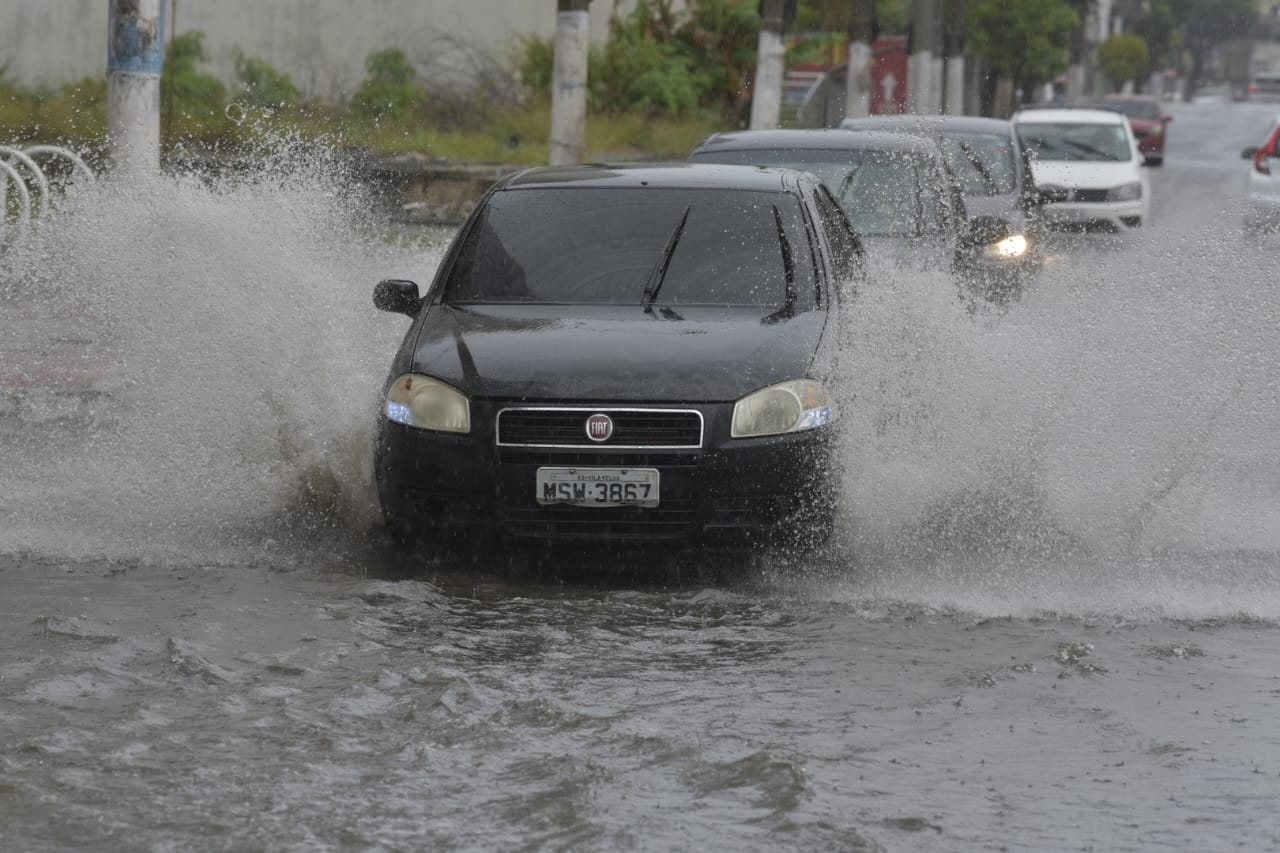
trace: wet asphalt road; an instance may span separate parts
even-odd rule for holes
[[[369,533],[368,406],[403,323],[368,309],[367,284],[383,276],[427,277],[441,247],[342,242],[352,223],[332,210],[335,187],[306,177],[208,189],[169,182],[128,199],[110,188],[86,200],[7,266],[0,296],[0,427],[0,850],[1260,850],[1280,847],[1280,734],[1280,456],[1275,242],[1245,243],[1237,230],[1242,148],[1265,130],[1268,110],[1238,104],[1177,105],[1166,166],[1152,174],[1156,217],[1143,238],[1064,247],[1036,290],[1006,315],[967,317],[925,280],[868,288],[849,353],[852,439],[841,536],[828,554],[806,558],[763,553],[740,565],[676,561],[677,571],[646,577],[646,566],[554,565],[535,575],[386,552]],[[119,235],[148,235],[123,253]]]

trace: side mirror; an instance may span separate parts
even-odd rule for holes
[[[1243,149],[1241,153],[1241,159],[1252,159],[1256,155],[1257,151],[1257,147],[1248,147]]]
[[[377,282],[373,294],[373,303],[379,310],[413,316],[418,312],[420,298],[418,286],[415,282],[407,280],[388,279]]]

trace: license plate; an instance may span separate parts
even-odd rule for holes
[[[655,507],[659,505],[659,470],[650,468],[563,468],[541,467],[536,472],[535,496],[538,504],[544,505],[557,504],[591,507],[615,507],[622,506]]]

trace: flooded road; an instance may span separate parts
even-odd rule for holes
[[[1280,847],[1280,733],[1280,312],[1275,241],[1247,243],[1238,232],[1243,148],[1263,134],[1271,111],[1242,104],[1175,105],[1166,167],[1153,172],[1155,222],[1139,239],[1062,247],[1035,290],[1006,314],[970,317],[935,280],[879,281],[866,289],[846,353],[843,527],[829,553],[806,559],[762,552],[745,565],[686,564],[646,577],[645,566],[577,565],[530,574],[392,554],[377,544],[368,447],[379,385],[405,320],[372,311],[370,287],[378,277],[430,278],[441,244],[356,239],[362,199],[337,170],[288,168],[216,187],[178,181],[86,192],[0,263],[0,850],[193,850],[1259,850]]]

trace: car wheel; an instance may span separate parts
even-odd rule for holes
[[[1163,163],[1163,155],[1150,155],[1152,156],[1147,156],[1145,161],[1148,166],[1155,167],[1160,167]]]

